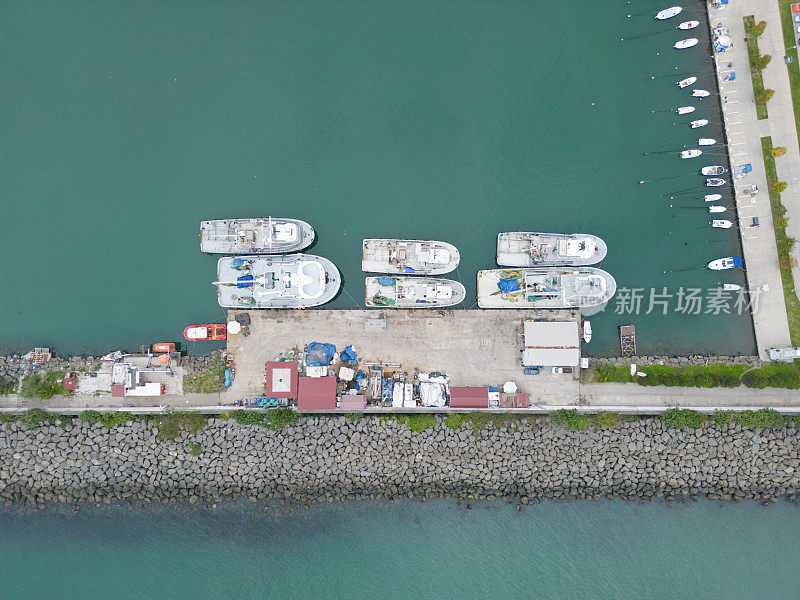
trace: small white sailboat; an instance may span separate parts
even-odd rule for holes
[[[696,28],[699,24],[699,21],[690,21],[692,20],[680,23],[677,27],[677,29],[684,30],[688,30]]]
[[[692,96],[702,98],[710,96],[710,92],[706,90],[702,89],[696,89],[692,91]]]
[[[697,157],[701,155],[702,151],[698,149],[692,149],[688,150],[681,151],[681,159],[689,159]]]
[[[708,146],[716,144],[716,140],[712,138],[700,138],[698,141],[698,145],[703,146]]]
[[[692,121],[690,125],[692,129],[699,128],[707,125],[709,120],[705,119],[700,119],[698,120]]]
[[[726,182],[726,180],[721,178],[710,178],[706,180],[706,186],[709,187],[716,187],[724,185]]]
[[[742,262],[741,258],[737,256],[738,257],[727,257],[713,260],[708,263],[708,268],[714,270],[725,270],[733,268],[742,266]]]
[[[705,202],[709,202],[721,200],[723,195],[719,194],[709,194],[704,196],[704,198]]]
[[[682,11],[682,7],[678,6],[674,6],[662,10],[657,13],[655,17],[658,20],[666,20],[678,15]]]
[[[686,106],[682,107],[679,107],[676,112],[680,115],[687,114],[695,111],[695,107],[691,106]]]
[[[589,343],[592,338],[592,329],[591,324],[589,320],[584,320],[583,324],[582,335],[583,339],[585,343]]]
[[[674,48],[679,49],[685,49],[690,48],[698,44],[699,40],[696,38],[687,38],[689,39],[680,40],[674,44]]]
[[[708,207],[708,212],[711,213],[722,213],[726,211],[726,207],[719,205],[712,205]]]
[[[697,81],[697,77],[696,76],[692,76],[684,79],[677,82],[678,87],[680,88],[684,88],[689,86],[693,84]]]
[[[743,289],[741,285],[737,284],[729,283],[723,283],[721,288],[725,291],[739,291]]]
[[[720,165],[713,165],[711,166],[705,166],[701,168],[701,174],[708,176],[720,175],[726,173],[726,169]]]
[[[732,227],[732,223],[730,220],[720,219],[716,219],[711,221],[711,227],[717,228],[728,229]]]

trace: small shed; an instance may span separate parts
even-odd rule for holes
[[[266,362],[265,395],[269,398],[296,398],[298,393],[298,365],[297,361],[287,361],[283,362]]]
[[[524,348],[522,358],[522,366],[578,366],[580,358],[580,344],[579,327],[577,321],[561,321],[553,322],[528,320],[524,322],[523,328],[524,334]]]
[[[451,387],[450,392],[450,408],[489,408],[489,396],[488,387]]]
[[[339,408],[343,410],[362,410],[366,408],[366,398],[364,395],[344,394],[340,397],[340,404]]]
[[[299,377],[297,397],[299,410],[336,410],[336,377],[330,376],[317,378],[307,377]]]

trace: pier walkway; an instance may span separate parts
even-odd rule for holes
[[[769,129],[767,124],[757,119],[745,38],[743,17],[753,14],[757,2],[736,0],[723,9],[708,8],[711,27],[721,24],[728,27],[734,46],[725,52],[713,55],[720,93],[731,167],[748,163],[752,164],[752,172],[742,180],[733,179],[738,222],[746,269],[747,283],[752,295],[757,295],[757,311],[752,315],[758,356],[767,361],[769,349],[791,345],[767,183],[761,148],[761,139]],[[752,198],[749,190],[752,185],[758,185],[759,194]],[[732,71],[736,73],[735,81],[724,80]],[[756,216],[760,224],[758,228],[749,227]],[[770,26],[780,31],[780,20]]]

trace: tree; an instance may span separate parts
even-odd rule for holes
[[[761,34],[762,35],[767,25],[765,21],[760,21],[752,27],[751,34],[754,38],[758,38]]]
[[[774,157],[778,157],[782,156],[787,152],[787,148],[785,147],[780,146],[778,147],[773,148],[772,152],[772,156]]]
[[[771,60],[771,55],[765,54],[766,55],[761,55],[757,57],[754,61],[754,65],[757,70],[761,71],[767,67]]]
[[[778,194],[782,193],[788,186],[787,182],[780,181],[775,183],[772,188],[773,191]]]
[[[775,91],[771,89],[764,89],[757,93],[755,98],[758,103],[762,103],[766,104],[774,95]]]

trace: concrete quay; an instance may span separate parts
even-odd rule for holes
[[[227,352],[236,363],[236,376],[232,387],[221,394],[224,405],[245,398],[264,394],[264,367],[266,362],[275,360],[290,348],[302,349],[313,341],[332,343],[339,349],[350,343],[356,348],[360,361],[398,364],[409,374],[415,370],[443,372],[457,386],[497,386],[511,380],[517,384],[518,391],[531,394],[532,401],[542,405],[578,402],[579,382],[571,374],[553,375],[549,370],[537,375],[524,375],[521,360],[523,345],[523,321],[533,319],[558,320],[580,319],[580,311],[512,310],[386,310],[378,310],[248,311],[251,319],[250,334],[229,336]],[[231,311],[229,321],[241,311]]]
[[[711,27],[721,24],[727,27],[735,46],[713,56],[727,140],[730,166],[751,163],[753,170],[745,179],[733,181],[735,201],[748,285],[751,295],[758,295],[757,310],[752,314],[758,355],[763,360],[769,360],[769,348],[789,347],[791,343],[778,259],[777,249],[760,139],[770,133],[769,123],[757,119],[744,31],[743,17],[753,14],[756,3],[736,0],[723,9],[707,8]],[[759,193],[753,198],[749,192],[750,185],[758,185]],[[757,228],[750,228],[753,217],[757,217],[761,225]],[[737,73],[734,81],[724,80],[732,72]],[[770,26],[780,32],[780,20]],[[762,291],[765,284],[769,291]]]

